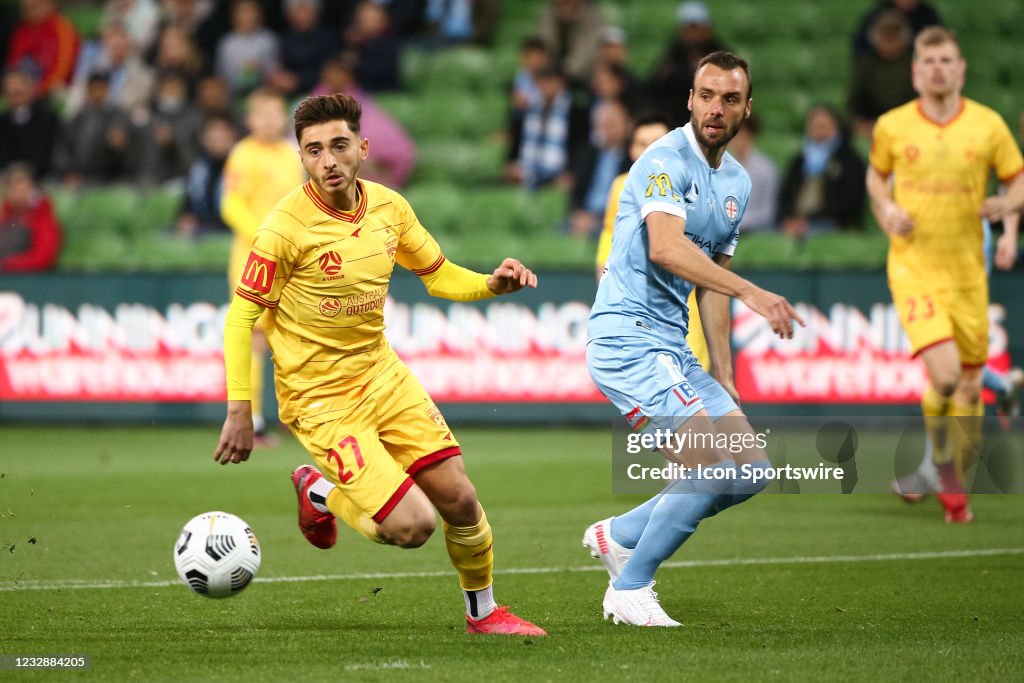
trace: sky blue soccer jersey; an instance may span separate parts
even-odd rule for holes
[[[730,154],[725,153],[718,169],[710,168],[688,124],[670,132],[651,145],[631,167],[621,197],[613,235],[613,245],[588,323],[589,339],[627,335],[633,327],[655,333],[668,339],[682,341],[688,330],[688,297],[694,285],[650,261],[648,237],[645,220],[650,213],[659,211],[684,218],[686,235],[710,258],[719,253],[732,256],[739,239],[738,227],[749,200],[751,184],[748,174]]]

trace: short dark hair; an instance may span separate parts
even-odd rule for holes
[[[294,112],[294,128],[297,141],[301,141],[303,131],[310,126],[333,121],[344,121],[348,123],[350,129],[357,135],[360,131],[360,122],[362,110],[359,101],[349,95],[343,94],[332,94],[308,97],[300,102]]]
[[[698,72],[704,67],[709,64],[728,71],[738,68],[742,70],[746,76],[748,81],[748,88],[747,99],[752,98],[752,81],[748,61],[728,51],[720,50],[707,55],[700,60],[694,73]]]
[[[670,131],[674,129],[675,125],[673,119],[666,112],[659,110],[646,110],[638,113],[634,120],[633,126],[634,130],[640,127],[649,125],[660,124],[664,126]]]
[[[549,50],[547,42],[538,36],[530,36],[523,39],[520,43],[520,51],[535,50],[542,51],[548,54]]]

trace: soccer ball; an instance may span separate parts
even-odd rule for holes
[[[211,598],[221,598],[233,596],[247,587],[260,567],[261,551],[259,543],[248,524],[237,516],[222,511],[213,511],[196,516],[184,526],[174,546],[174,562],[180,578],[196,593]]]

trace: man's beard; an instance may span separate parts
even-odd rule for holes
[[[698,143],[702,146],[710,151],[714,151],[726,147],[738,131],[739,126],[731,128],[723,122],[724,130],[723,136],[719,142],[713,142],[705,137],[702,131],[702,127],[691,115],[691,128]]]

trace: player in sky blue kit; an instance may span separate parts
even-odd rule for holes
[[[767,320],[776,334],[790,339],[793,320],[802,321],[785,298],[759,288],[728,270],[727,266],[739,240],[738,227],[751,191],[749,175],[724,149],[750,113],[752,87],[747,62],[728,52],[715,52],[700,61],[689,96],[690,122],[653,143],[630,169],[615,224],[612,249],[589,321],[587,364],[593,380],[635,430],[670,429],[679,433],[749,435],[748,444],[756,437],[740,409],[733,381],[730,342],[730,297],[736,297]],[[757,447],[734,454],[710,445],[681,452],[662,451],[668,459],[689,467],[704,466],[707,476],[681,479],[636,509],[589,526],[582,542],[603,562],[611,578],[603,603],[604,616],[618,623],[645,626],[679,626],[661,607],[652,588],[656,569],[693,533],[700,520],[751,497],[764,487],[764,480],[755,483],[754,473],[769,466],[765,452]],[[687,297],[695,286],[711,362],[710,374],[702,370],[685,342],[688,323]],[[742,477],[740,466],[751,465],[750,475]]]

